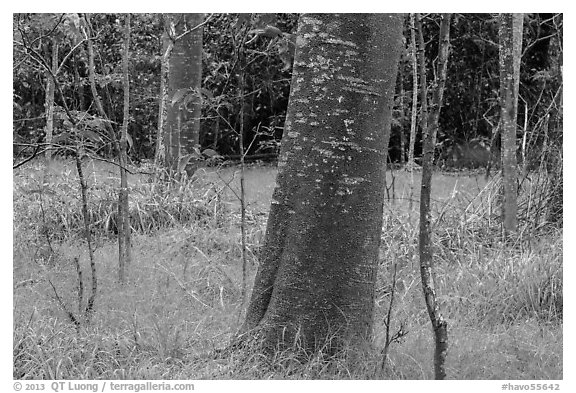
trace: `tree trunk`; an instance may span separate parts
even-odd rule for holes
[[[501,125],[502,173],[504,197],[503,210],[503,228],[506,236],[515,234],[517,230],[517,172],[516,139],[518,96],[519,88],[523,14],[511,14],[506,13],[500,14],[499,35],[500,71],[500,89]]]
[[[87,41],[88,55],[88,68],[89,80],[94,103],[97,110],[102,119],[107,120],[108,118],[101,101],[100,96],[97,90],[95,78],[95,67],[94,58],[95,58],[92,40],[92,30],[90,22],[90,15],[85,13],[85,18],[88,28],[88,37]],[[115,150],[118,151],[118,141],[110,122],[106,121],[104,123]]]
[[[413,75],[412,102],[411,121],[410,135],[407,170],[412,171],[414,164],[414,154],[417,122],[418,80],[418,73],[416,47],[415,28],[414,14],[410,14],[411,49],[411,59]]]
[[[49,171],[50,162],[52,157],[52,147],[51,145],[53,137],[54,112],[55,82],[52,76],[56,77],[58,69],[58,40],[54,37],[52,40],[52,52],[51,67],[52,69],[51,74],[46,71],[46,87],[45,110],[46,117],[45,134],[45,140],[47,147],[45,154],[46,162],[46,170]]]
[[[402,166],[405,162],[405,153],[406,137],[404,129],[405,122],[404,121],[405,116],[404,103],[404,97],[405,93],[403,83],[403,73],[399,72],[400,83],[399,84],[400,89],[399,96],[399,108],[401,112],[400,117],[400,165]]]
[[[441,15],[441,21],[439,35],[439,43],[437,68],[432,100],[430,108],[429,124],[432,140],[432,148],[435,150],[439,125],[440,110],[443,102],[443,97],[447,73],[450,42],[450,27],[451,13],[445,13]]]
[[[165,124],[167,115],[167,108],[168,94],[167,89],[169,73],[169,60],[173,45],[168,34],[170,26],[169,15],[160,15],[164,30],[161,37],[162,47],[161,61],[160,82],[159,102],[158,125],[156,137],[155,164],[156,166],[167,165],[166,152],[166,145],[169,143],[168,138],[169,136],[166,130]]]
[[[84,88],[83,82],[80,77],[79,70],[79,64],[80,62],[78,53],[72,57],[73,59],[74,84],[77,93],[78,99],[78,105],[76,109],[80,111],[84,111],[86,109],[85,105]]]
[[[194,152],[194,148],[199,142],[201,107],[200,88],[202,60],[202,29],[201,24],[205,14],[176,14],[168,17],[170,26],[169,36],[172,41],[172,47],[168,57],[168,91],[167,116],[165,124],[169,142],[166,147],[166,157],[170,168],[177,168],[180,158]],[[185,90],[187,94],[182,94]]]
[[[429,127],[427,103],[427,91],[424,42],[420,15],[416,13],[416,29],[418,36],[419,67],[421,83],[421,124],[423,139],[422,179],[420,201],[419,250],[421,278],[426,306],[433,329],[435,341],[435,347],[434,366],[436,379],[446,379],[445,364],[448,345],[447,328],[447,323],[442,317],[437,299],[433,274],[433,261],[431,215],[431,192],[434,152],[433,130],[437,125],[441,104],[442,92],[437,91],[444,86],[442,82],[437,83],[436,89],[433,93],[433,102],[431,110],[431,122],[437,123]],[[444,15],[441,27],[449,27],[449,16]],[[440,64],[441,59],[439,59],[439,68],[443,68]],[[441,32],[440,41],[444,39]],[[443,79],[440,74],[439,79]]]
[[[335,351],[349,344],[360,345],[370,339],[372,331],[375,286],[383,211],[383,182],[386,152],[385,142],[390,131],[391,110],[401,42],[402,16],[398,14],[315,14],[302,16],[299,22],[291,93],[278,168],[277,183],[274,191],[262,256],[242,332],[258,331],[267,349],[286,348],[296,343],[308,351]]]
[[[202,67],[202,52],[203,30],[200,26],[204,19],[204,14],[195,13],[197,14],[185,14],[187,30],[194,29],[183,38],[182,37],[184,49],[182,53],[184,60],[186,74],[181,76],[183,83],[188,84],[188,88],[193,92],[192,99],[181,110],[184,114],[183,126],[180,133],[181,149],[182,155],[190,154],[194,152],[194,148],[199,144],[201,112],[201,98],[200,94]],[[176,45],[176,52],[178,49],[178,45]],[[175,51],[174,55],[179,56]]]
[[[130,31],[130,14],[126,14],[125,23],[124,50],[123,57],[123,83],[124,95],[123,122],[121,130],[119,155],[120,173],[120,183],[118,210],[118,234],[119,256],[119,280],[123,285],[125,281],[125,272],[126,266],[130,264],[131,256],[131,233],[129,209],[129,195],[127,175],[127,153],[128,145],[127,140],[128,134],[129,112],[129,53]]]

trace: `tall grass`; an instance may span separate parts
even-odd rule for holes
[[[304,362],[292,353],[279,353],[270,360],[251,347],[221,353],[238,327],[241,313],[242,271],[238,205],[226,184],[236,187],[232,169],[220,174],[211,173],[172,186],[150,184],[145,175],[132,176],[131,222],[136,231],[133,252],[136,263],[129,267],[127,284],[121,287],[116,279],[117,248],[106,223],[113,214],[114,179],[105,177],[106,168],[96,168],[91,175],[91,206],[98,243],[96,254],[100,284],[92,324],[77,329],[68,322],[47,281],[53,282],[63,302],[73,310],[77,301],[77,278],[73,257],[86,269],[88,263],[79,233],[77,190],[73,176],[62,166],[51,184],[43,186],[36,181],[36,167],[23,168],[25,175],[15,173],[14,196],[14,377],[26,379],[197,379],[202,378],[245,379],[372,379],[432,379],[433,341],[421,292],[417,254],[417,222],[414,212],[407,211],[408,201],[400,199],[406,178],[397,179],[397,200],[387,203],[380,251],[373,346],[360,357],[327,360],[320,353]],[[562,379],[562,236],[558,230],[533,231],[514,247],[498,241],[497,216],[488,216],[491,191],[477,178],[438,176],[434,179],[435,264],[442,310],[448,319],[450,347],[447,365],[449,379]],[[260,168],[247,172],[249,202],[246,219],[249,276],[254,275],[266,221],[266,212],[275,172]],[[383,373],[379,366],[385,339],[385,320],[389,307],[394,265],[398,271],[391,327],[393,333],[402,327],[407,335],[390,345],[388,365]]]

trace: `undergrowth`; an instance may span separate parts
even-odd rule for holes
[[[54,294],[55,289],[68,309],[77,307],[77,274],[72,260],[77,257],[83,270],[89,267],[82,238],[77,186],[73,172],[60,167],[49,183],[41,180],[39,165],[14,174],[14,285],[13,378],[21,379],[432,379],[432,336],[421,290],[417,242],[417,212],[408,210],[408,202],[400,198],[388,202],[384,220],[376,294],[374,341],[370,350],[351,360],[346,356],[328,361],[319,353],[303,361],[292,352],[280,352],[270,359],[251,347],[218,355],[227,346],[243,319],[241,300],[242,274],[239,225],[240,215],[226,180],[234,177],[210,174],[171,185],[153,184],[146,175],[131,177],[131,222],[134,230],[133,259],[124,287],[117,282],[116,269],[118,253],[113,229],[115,190],[114,179],[106,180],[101,167],[91,174],[90,206],[94,233],[98,239],[96,253],[99,290],[91,323],[76,327],[68,321]],[[494,208],[496,184],[479,182],[476,178],[437,176],[433,219],[435,268],[441,309],[449,324],[448,378],[458,379],[562,379],[562,325],[563,317],[562,232],[556,226],[526,220],[517,242],[510,244],[500,240],[498,214]],[[267,216],[259,200],[253,200],[247,212],[247,239],[250,277],[255,274]],[[385,335],[385,321],[393,287],[396,294],[392,309],[391,334],[401,330],[404,334],[390,345],[385,369],[381,368]],[[271,187],[268,174],[264,185],[260,171],[247,180],[255,187]],[[529,199],[534,207],[537,196],[535,187]],[[396,282],[392,283],[393,269],[397,269]]]

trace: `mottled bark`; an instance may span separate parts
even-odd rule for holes
[[[349,343],[357,344],[370,338],[372,330],[375,285],[383,210],[383,185],[386,151],[385,142],[389,136],[392,103],[401,41],[402,15],[381,14],[321,14],[302,16],[299,22],[291,93],[278,167],[277,183],[274,191],[261,260],[242,332],[257,330],[268,348],[285,347],[297,344],[308,350],[317,350],[329,343],[333,350]]]
[[[204,21],[204,14],[186,14],[186,25],[188,30],[193,29],[192,31],[182,38],[185,49],[181,52],[187,66],[185,75],[182,76],[182,81],[188,83],[188,87],[193,94],[193,97],[181,110],[185,117],[182,121],[182,128],[180,132],[181,149],[182,155],[191,154],[199,143],[201,111],[201,99],[200,94],[202,66],[202,51],[203,31],[202,27],[198,27]],[[178,55],[175,50],[174,55]],[[178,44],[175,48],[178,49]]]
[[[202,27],[200,27],[205,14],[176,14],[167,16],[168,32],[172,47],[168,54],[168,81],[167,88],[168,92],[167,115],[165,124],[167,137],[166,150],[166,160],[169,167],[176,168],[181,157],[192,153],[199,140],[201,109],[200,89],[202,58]],[[186,95],[181,94],[186,91]]]
[[[428,118],[426,72],[424,49],[424,42],[420,15],[416,13],[416,29],[418,36],[419,69],[421,82],[421,122],[423,141],[422,176],[420,202],[419,246],[420,268],[422,284],[425,302],[434,333],[435,343],[434,359],[435,379],[442,379],[446,378],[445,363],[448,346],[447,323],[441,314],[437,297],[433,273],[433,259],[431,213],[431,192],[434,154],[434,126],[437,130],[437,123],[441,105],[442,93],[437,90],[443,87],[439,82],[433,94],[433,103],[431,107],[430,122]],[[442,26],[447,22],[449,28],[449,17],[443,16]]]
[[[417,61],[416,44],[415,27],[414,14],[410,14],[410,28],[411,44],[410,48],[411,52],[411,60],[413,80],[412,91],[412,99],[411,120],[410,135],[407,170],[412,171],[414,164],[414,152],[416,135],[417,119],[418,84],[418,70]]]
[[[517,228],[517,172],[516,139],[518,96],[520,77],[520,67],[522,40],[522,34],[523,14],[500,14],[499,27],[500,79],[500,101],[501,113],[500,124],[501,128],[502,172],[504,197],[503,210],[503,224],[506,235],[516,234]]]

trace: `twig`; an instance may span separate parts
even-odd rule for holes
[[[205,21],[190,29],[186,31],[180,35],[172,39],[175,41],[176,41],[182,38],[188,34],[202,27],[210,21],[214,14],[212,13],[207,17]]]
[[[66,306],[58,294],[56,289],[50,279],[48,279],[48,281],[52,288],[54,292],[57,301],[62,310],[66,313],[71,322],[75,323],[74,324],[77,328],[80,326],[80,322],[75,316]]]
[[[79,258],[74,256],[73,260],[76,270],[77,274],[78,288],[78,311],[80,316],[82,314],[83,302],[84,287],[83,284],[82,271],[79,262]]]

